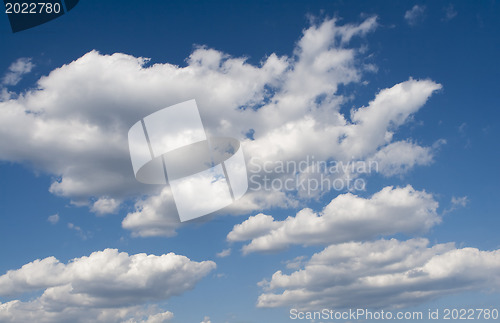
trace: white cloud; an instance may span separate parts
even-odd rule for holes
[[[47,76],[40,79],[37,90],[29,91],[15,100],[1,102],[4,116],[2,120],[2,159],[27,163],[37,168],[59,176],[59,180],[52,183],[50,191],[55,194],[72,198],[78,203],[92,197],[116,199],[120,197],[141,195],[153,191],[151,187],[137,183],[132,173],[126,136],[128,129],[134,122],[160,108],[194,97],[207,99],[204,106],[207,112],[214,106],[216,111],[228,110],[218,115],[237,114],[239,105],[253,100],[253,96],[275,77],[275,65],[282,64],[276,56],[270,57],[261,68],[245,64],[242,59],[226,59],[219,70],[210,71],[210,66],[203,66],[201,58],[218,52],[200,47],[191,56],[188,67],[182,68],[168,64],[158,64],[148,68],[144,67],[146,60],[122,54],[102,55],[94,51],[67,65],[53,71]],[[224,90],[222,94],[214,93],[213,89]],[[20,124],[26,125],[21,129],[15,127]],[[209,124],[213,116],[206,119]]]
[[[63,264],[53,257],[31,262],[16,270],[10,270],[0,278],[0,295],[6,297],[34,291],[43,290],[43,294],[34,300],[25,302],[15,300],[0,305],[0,321],[22,322],[31,317],[37,317],[37,322],[85,322],[89,321],[108,322],[118,322],[140,309],[139,305],[152,301],[164,300],[193,288],[197,282],[215,268],[215,263],[211,261],[195,262],[186,257],[171,253],[159,256],[142,254],[129,255],[114,249],[108,249],[93,253],[89,256],[74,259],[67,264]],[[169,318],[172,315],[167,313],[162,314],[156,313],[145,322],[160,322]],[[109,311],[109,317],[104,314]]]
[[[428,165],[433,162],[433,149],[430,147],[422,147],[414,143],[406,141],[398,141],[385,146],[374,154],[373,159],[377,163],[379,172],[387,176],[391,176],[405,173],[416,165]]]
[[[267,209],[275,207],[284,208],[297,207],[299,203],[294,196],[290,196],[287,192],[276,190],[271,191],[259,190],[249,190],[243,197],[225,209],[228,213],[237,215],[240,214],[244,214],[259,209]]]
[[[168,311],[164,312],[151,315],[144,321],[141,321],[141,323],[163,323],[171,320],[174,316],[172,312]]]
[[[431,195],[423,191],[414,190],[410,185],[403,188],[387,187],[367,199],[349,193],[340,195],[333,199],[319,214],[308,208],[300,210],[295,217],[288,216],[284,221],[277,221],[271,216],[259,214],[234,227],[227,237],[228,241],[238,241],[251,240],[250,244],[243,246],[242,253],[274,251],[283,249],[293,244],[307,245],[340,243],[354,240],[358,241],[400,233],[412,234],[424,232],[441,221],[436,211],[438,204]]]
[[[82,228],[72,223],[68,223],[67,226],[70,229],[76,231],[79,236],[84,240],[87,240],[89,238],[88,234],[83,231]]]
[[[207,316],[206,315],[201,323],[211,323],[210,317]]]
[[[464,207],[468,204],[469,200],[467,196],[459,197],[457,197],[453,196],[451,200],[452,206],[455,207]]]
[[[143,200],[139,200],[135,205],[135,212],[129,213],[122,222],[122,227],[131,230],[134,236],[148,237],[151,236],[167,236],[167,237],[176,235],[176,229],[181,225],[170,187],[164,187],[159,195],[153,195]]]
[[[417,165],[430,164],[437,147],[424,147],[414,144],[401,143],[391,146],[394,132],[422,107],[432,94],[442,86],[429,80],[410,80],[395,85],[391,88],[381,90],[367,106],[351,111],[351,122],[346,121],[345,117],[337,110],[338,104],[332,104],[325,107],[319,107],[311,112],[307,109],[301,112],[301,117],[282,124],[263,132],[255,131],[254,136],[255,140],[245,142],[244,148],[247,155],[251,157],[252,164],[257,164],[256,171],[249,168],[250,176],[250,191],[266,187],[262,178],[278,179],[281,183],[298,178],[305,181],[321,174],[307,173],[266,173],[262,171],[266,163],[292,162],[298,164],[313,156],[316,161],[334,160],[346,164],[354,160],[366,164],[371,161],[382,162],[381,171],[388,175],[401,174]],[[292,190],[282,188],[266,190],[265,193],[284,192],[289,199],[307,199],[320,196],[335,188],[332,184],[325,188],[308,190],[299,185],[292,186]],[[340,172],[329,176],[330,184],[337,179],[344,181],[362,176],[358,174]],[[387,159],[388,155],[399,159],[391,161]],[[270,118],[274,120],[281,118],[277,115]],[[263,108],[272,110],[269,105]],[[291,99],[293,105],[298,101]],[[330,114],[323,115],[328,109]],[[283,108],[283,114],[289,113]],[[252,180],[256,175],[257,181]],[[289,204],[277,205],[281,207]]]
[[[244,58],[234,58],[217,50],[201,47],[194,50],[184,67],[161,63],[148,66],[148,59],[122,54],[102,55],[94,50],[41,78],[36,88],[19,94],[16,98],[0,102],[3,113],[0,122],[0,159],[27,164],[35,170],[51,174],[56,178],[49,188],[51,193],[71,199],[74,205],[88,205],[93,212],[101,214],[118,212],[122,200],[136,201],[135,211],[128,214],[123,222],[123,227],[132,231],[133,236],[172,236],[179,225],[176,210],[167,188],[138,183],[133,176],[127,144],[127,133],[130,126],[143,117],[161,108],[193,98],[197,100],[207,133],[240,138],[246,156],[256,157],[263,161],[300,160],[311,154],[322,160],[349,160],[353,157],[368,158],[391,143],[393,132],[424,105],[428,98],[442,86],[432,81],[411,79],[381,91],[368,106],[351,111],[351,123],[339,110],[349,98],[337,93],[338,85],[360,82],[366,64],[357,58],[365,52],[348,46],[353,37],[363,36],[377,27],[377,17],[371,17],[358,24],[338,25],[334,18],[306,28],[291,56],[268,55],[258,67],[247,63]],[[264,208],[296,206],[302,195],[284,191],[252,192],[226,210],[242,213]],[[407,146],[410,158],[403,160],[405,169],[419,164],[432,153],[427,147]],[[245,135],[252,128],[254,132],[254,140],[247,139]]]
[[[230,256],[231,252],[231,248],[227,248],[216,254],[216,256],[220,258],[224,258]]]
[[[430,80],[415,80],[411,78],[409,80],[395,85],[391,88],[381,90],[376,96],[374,100],[366,107],[351,111],[351,120],[355,123],[347,127],[345,133],[347,137],[342,141],[341,145],[351,156],[358,157],[374,152],[380,147],[390,143],[392,139],[394,130],[408,121],[409,116],[415,113],[425,104],[428,99],[435,91],[440,90],[442,86]]]
[[[453,196],[451,199],[451,204],[448,208],[443,211],[443,214],[446,214],[454,211],[460,208],[463,208],[467,206],[469,202],[469,198],[466,196],[461,197],[457,197]]]
[[[23,75],[28,74],[32,70],[35,65],[31,62],[31,58],[19,58],[9,66],[8,71],[4,76],[2,80],[2,85],[17,85],[21,80]]]
[[[91,211],[96,213],[100,215],[104,214],[108,214],[115,213],[117,212],[120,205],[120,203],[117,199],[109,198],[102,197],[95,201],[91,209]]]
[[[411,10],[406,11],[404,17],[410,26],[414,26],[423,20],[426,7],[424,6],[414,5]]]
[[[52,214],[54,215],[50,215],[47,219],[51,224],[55,224],[59,222],[60,216],[59,218],[59,214]]]
[[[453,244],[439,244],[429,247],[427,239],[412,239],[405,242],[393,239],[370,242],[352,242],[330,246],[310,258],[305,267],[286,275],[281,270],[274,273],[270,281],[263,280],[260,284],[265,290],[258,298],[258,307],[278,307],[282,306],[307,309],[334,308],[394,308],[414,305],[444,295],[465,291],[487,289],[495,291],[500,290],[500,250],[492,251],[483,251],[473,248],[456,249]]]
[[[291,269],[297,269],[301,268],[304,264],[306,262],[304,262],[306,257],[304,256],[298,256],[292,260],[286,261],[286,268]]]
[[[351,111],[351,119],[354,123],[348,123],[342,114],[337,111],[331,111],[328,117],[322,116],[321,111],[314,114],[309,114],[305,111],[301,111],[302,117],[271,129],[263,135],[257,132],[254,134],[255,140],[247,142],[244,147],[247,154],[255,160],[264,162],[290,161],[299,162],[309,156],[313,156],[318,160],[334,160],[347,162],[355,158],[362,161],[368,159],[382,149],[378,158],[389,150],[394,150],[395,146],[384,149],[390,144],[395,130],[407,121],[410,116],[418,111],[432,94],[442,86],[428,80],[419,80],[410,79],[387,89],[381,90],[368,106]],[[396,165],[404,165],[406,169],[414,165],[420,164],[431,158],[433,150],[415,145],[407,145],[405,151],[411,154]],[[412,161],[411,156],[417,159]],[[278,120],[279,116],[272,118]]]
[[[134,306],[118,308],[98,308],[86,307],[76,308],[72,307],[59,311],[48,311],[40,301],[22,302],[17,300],[5,303],[0,303],[0,321],[7,323],[22,323],[29,322],[52,323],[65,323],[69,322],[82,323],[91,322],[114,323],[163,323],[170,322],[173,318],[173,313],[169,311],[164,311],[153,306]]]
[[[132,236],[137,237],[143,237],[162,236],[169,237],[177,235],[176,231],[182,224],[179,219],[174,199],[170,187],[165,186],[159,194],[153,194],[143,199],[137,201],[134,206],[135,210],[127,214],[122,223],[122,227],[128,230],[132,231]],[[275,206],[288,207],[296,207],[298,204],[283,193],[278,191],[270,192],[260,192],[254,191],[248,193],[242,198],[230,206],[226,208],[227,212],[233,214],[242,214],[260,208],[267,208]]]
[[[227,235],[227,240],[232,242],[237,241],[244,241],[253,239],[256,237],[263,236],[268,234],[272,231],[281,227],[280,223],[276,222],[272,216],[260,213],[239,224],[234,226],[231,232]]]

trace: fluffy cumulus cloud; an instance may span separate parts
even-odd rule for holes
[[[54,179],[49,189],[54,194],[68,198],[76,205],[86,205],[97,215],[119,212],[122,201],[131,200],[137,204],[123,221],[123,227],[132,231],[134,236],[173,235],[180,224],[172,196],[168,188],[138,183],[133,174],[128,150],[127,135],[129,129],[136,121],[161,108],[195,98],[208,135],[230,136],[240,139],[246,156],[258,165],[268,162],[304,160],[308,156],[315,156],[319,160],[377,160],[384,165],[385,174],[401,173],[417,165],[427,165],[432,159],[434,148],[420,146],[410,140],[394,142],[392,138],[397,129],[419,110],[440,85],[430,80],[409,79],[379,92],[367,106],[352,110],[349,117],[339,111],[350,98],[337,93],[339,86],[354,83],[361,85],[366,62],[361,49],[350,46],[351,38],[363,37],[377,28],[377,17],[371,17],[359,23],[339,25],[337,19],[327,19],[306,29],[290,56],[268,55],[258,66],[208,47],[198,47],[189,56],[184,67],[165,63],[150,64],[148,59],[119,53],[105,55],[92,51],[42,77],[35,88],[0,101],[2,116],[0,123],[0,160],[23,163],[36,170],[52,174]],[[302,192],[300,188],[260,190],[251,185],[249,194],[226,210],[235,214],[273,207],[296,207],[299,199],[322,192]],[[279,179],[284,174],[271,174]],[[399,159],[386,161],[396,155]],[[306,172],[303,177],[314,176]]]
[[[115,199],[111,198],[100,197],[97,201],[95,201],[92,206],[90,210],[98,214],[105,214],[116,213],[119,207],[120,203],[120,202]]]
[[[16,270],[11,270],[0,277],[0,296],[11,297],[28,292],[44,291],[39,297],[30,301],[14,300],[0,305],[0,322],[22,322],[33,321],[35,317],[37,322],[122,322],[130,319],[134,322],[164,322],[172,317],[172,313],[144,305],[148,302],[164,300],[193,288],[197,282],[214,269],[216,265],[211,261],[195,262],[186,257],[170,253],[159,256],[143,254],[128,255],[115,249],[106,250],[93,253],[87,257],[76,258],[65,264],[53,257],[33,261]]]
[[[262,307],[274,307],[283,306],[306,309],[337,308],[380,308],[410,306],[444,295],[473,290],[485,290],[498,291],[500,287],[500,250],[492,251],[483,251],[473,248],[458,249],[452,244],[438,244],[430,247],[427,239],[414,239],[403,241],[393,239],[368,242],[354,242],[332,245],[312,256],[302,268],[289,274],[277,271],[270,280],[264,280],[259,284],[266,290],[259,296],[257,306]]]
[[[319,214],[308,208],[300,210],[295,216],[291,216],[282,221],[275,220],[272,216],[261,214],[252,217],[240,224],[236,225],[227,237],[229,242],[251,240],[251,242],[243,247],[243,253],[270,251],[280,250],[293,244],[308,245],[321,244],[325,245],[350,241],[359,241],[400,233],[412,234],[421,233],[426,231],[441,220],[436,211],[438,204],[431,195],[423,191],[416,191],[410,186],[402,188],[387,187],[369,198],[363,198],[349,193],[336,196]]]
[[[330,186],[314,192],[295,186],[259,190],[264,175],[283,182],[291,176],[301,180],[318,179],[313,165],[290,172],[268,166],[285,162],[297,165],[311,157],[318,161],[377,163],[373,171],[388,176],[404,174],[416,166],[431,164],[441,140],[430,146],[423,146],[412,139],[399,136],[398,129],[408,122],[442,86],[431,79],[402,79],[399,83],[386,85],[365,105],[346,112],[340,109],[350,102],[350,94],[339,94],[338,88],[363,87],[363,74],[378,71],[366,54],[366,46],[355,47],[351,39],[361,39],[377,28],[377,17],[370,17],[357,24],[341,24],[335,19],[326,19],[305,29],[290,56],[270,54],[257,65],[208,47],[197,47],[188,57],[184,66],[161,63],[151,64],[148,59],[120,53],[105,55],[92,51],[40,78],[35,86],[18,94],[7,91],[5,87],[15,85],[34,67],[30,59],[18,59],[1,80],[0,160],[21,163],[37,171],[52,175],[51,193],[71,200],[74,205],[86,206],[98,215],[120,212],[123,201],[132,201],[133,206],[121,223],[134,237],[173,236],[181,225],[170,187],[140,184],[133,176],[126,135],[131,126],[142,118],[162,108],[196,98],[207,135],[232,136],[240,140],[253,178],[247,195],[225,210],[229,213],[245,213],[275,208],[296,208],[312,197],[318,197],[335,188]],[[300,256],[287,263],[288,274],[280,271],[260,283],[264,290],[256,304],[261,307],[293,306],[299,308],[405,306],[446,294],[469,290],[499,287],[500,251],[482,251],[472,248],[457,249],[453,244],[430,245],[426,239],[394,240],[373,240],[401,233],[412,235],[425,232],[440,221],[437,203],[431,193],[407,187],[385,187],[368,198],[346,188],[319,212],[306,208],[283,220],[261,212],[234,227],[227,237],[228,242],[247,241],[242,253],[277,251],[292,245],[327,245],[326,249],[310,257]],[[0,296],[13,300],[0,304],[0,322],[164,322],[172,319],[173,313],[149,304],[186,292],[216,267],[212,261],[197,262],[172,253],[160,256],[141,254],[129,255],[109,248],[64,264],[53,257],[34,261],[0,276]],[[333,179],[365,176],[365,172],[339,164],[340,168],[328,174]],[[405,13],[405,18],[412,27],[424,18],[425,7],[416,5]],[[31,300],[15,299],[24,292],[41,295]],[[467,198],[456,198],[452,207],[466,204]],[[79,227],[69,223],[68,227],[87,237]],[[228,257],[232,249],[225,249],[216,256]],[[48,220],[55,225],[60,217],[54,214]]]

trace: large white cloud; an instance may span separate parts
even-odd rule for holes
[[[227,237],[229,242],[251,240],[249,244],[243,247],[243,253],[262,251],[274,251],[283,249],[293,244],[308,245],[337,243],[351,241],[361,241],[398,233],[414,234],[424,232],[441,221],[436,211],[438,204],[431,195],[423,191],[414,190],[411,186],[400,188],[386,187],[369,198],[363,198],[349,193],[337,196],[318,214],[309,208],[303,209],[294,216],[290,216],[282,221],[275,220],[272,216],[261,214],[252,217],[240,224],[236,225]]]
[[[311,257],[304,267],[289,274],[277,270],[269,281],[265,280],[259,284],[266,290],[259,296],[257,306],[262,307],[276,307],[283,306],[306,309],[337,308],[390,308],[414,305],[443,295],[472,290],[487,290],[496,291],[500,290],[500,250],[490,251],[483,251],[473,248],[456,249],[453,243],[435,245],[430,247],[427,239],[412,239],[405,242],[393,239],[370,242],[354,242],[332,245]]]
[[[0,305],[0,321],[20,322],[30,317],[36,317],[39,322],[84,322],[88,321],[113,322],[126,319],[140,309],[141,317],[147,312],[147,307],[139,306],[150,301],[160,301],[182,293],[193,288],[198,281],[204,277],[217,266],[211,261],[195,262],[186,257],[171,253],[159,256],[143,254],[128,255],[115,249],[108,249],[93,253],[89,256],[74,259],[67,264],[63,264],[53,257],[31,262],[16,270],[11,270],[0,277],[0,295],[10,297],[28,292],[43,291],[42,295],[34,300],[26,302],[15,300]],[[170,314],[156,316],[167,318]]]
[[[134,179],[128,152],[127,131],[137,120],[161,108],[193,98],[197,100],[207,133],[235,137],[241,140],[246,157],[262,161],[301,160],[312,154],[319,160],[349,160],[353,157],[371,160],[393,150],[392,135],[410,116],[419,110],[440,85],[430,80],[408,80],[381,91],[369,105],[352,111],[349,119],[339,111],[348,98],[337,93],[339,85],[360,82],[365,69],[361,59],[362,51],[348,46],[351,38],[363,36],[377,27],[377,17],[371,17],[358,24],[339,25],[335,19],[329,19],[305,29],[291,56],[268,55],[258,66],[213,49],[200,47],[191,52],[185,67],[164,63],[149,65],[147,59],[124,54],[102,55],[96,51],[91,51],[78,59],[53,71],[39,80],[36,88],[1,100],[0,139],[0,159],[28,164],[33,169],[55,175],[50,188],[51,193],[69,198],[77,205],[89,205],[91,211],[101,214],[118,212],[122,200],[131,199],[138,202],[124,221],[123,227],[132,230],[135,236],[173,235],[179,223],[172,199],[161,187],[141,184]],[[304,195],[278,189],[275,193],[252,191],[228,211],[247,212],[257,209],[296,206],[296,200]],[[390,167],[410,168],[415,165],[428,163],[433,153],[433,149],[412,144],[404,146],[408,156]],[[253,130],[253,141],[245,135]]]

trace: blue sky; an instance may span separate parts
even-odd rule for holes
[[[500,269],[499,208],[495,197],[498,178],[499,96],[500,10],[498,2],[326,1],[167,1],[81,1],[72,11],[51,22],[13,35],[6,15],[0,15],[0,245],[0,322],[24,322],[34,317],[43,322],[289,322],[290,308],[305,310],[363,308],[421,311],[438,308],[499,308]],[[328,162],[377,161],[379,169],[368,174],[329,174],[341,179],[351,175],[367,184],[362,190],[322,189],[305,196],[300,190],[250,190],[244,198],[228,208],[180,226],[170,190],[136,183],[128,155],[127,130],[139,119],[162,108],[195,98],[207,130],[239,139],[248,162],[303,161],[308,155]],[[283,181],[289,174],[274,173],[269,176]],[[253,140],[245,135],[253,128]]]

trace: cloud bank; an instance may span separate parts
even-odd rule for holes
[[[305,309],[338,308],[395,308],[415,305],[445,295],[474,290],[500,291],[500,250],[492,251],[481,251],[475,248],[467,248],[457,249],[453,243],[435,245],[430,248],[428,239],[419,238],[403,241],[394,239],[369,242],[354,242],[332,245],[311,257],[302,269],[286,274],[281,271],[275,272],[269,281],[263,280],[260,284],[266,291],[258,297],[257,307],[268,307],[290,306]]]
[[[199,280],[215,269],[216,265],[211,261],[195,262],[186,257],[171,253],[159,256],[143,254],[128,255],[115,249],[107,249],[102,251],[94,252],[89,256],[74,259],[65,264],[53,257],[33,261],[16,270],[11,270],[0,277],[0,296],[10,297],[30,292],[43,291],[42,295],[31,301],[14,300],[0,305],[0,322],[25,322],[29,321],[46,322],[121,322],[131,318],[138,319],[149,314],[154,315],[144,322],[160,322],[172,316],[171,312],[161,312],[157,309],[140,305],[152,301],[160,301],[185,292],[193,288]]]
[[[271,216],[260,214],[252,216],[241,224],[236,225],[226,238],[229,242],[251,240],[251,242],[242,248],[244,254],[260,251],[275,251],[283,249],[293,244],[306,245],[325,245],[342,242],[367,240],[382,236],[392,235],[398,233],[415,234],[425,232],[441,220],[436,211],[438,204],[429,193],[417,191],[410,186],[402,188],[387,187],[367,199],[349,193],[340,195],[334,198],[319,214],[308,208],[300,210],[294,217],[290,216],[282,221],[277,221]]]
[[[298,161],[313,155],[319,160],[378,160],[382,166],[380,172],[387,175],[401,174],[418,165],[427,165],[433,161],[434,148],[420,146],[411,140],[393,141],[393,136],[399,127],[407,122],[442,85],[433,81],[409,79],[379,92],[368,105],[350,111],[349,116],[339,110],[350,98],[337,92],[340,85],[360,84],[362,75],[374,70],[365,66],[362,49],[350,47],[352,38],[362,38],[377,28],[377,17],[373,16],[357,24],[340,25],[336,19],[327,19],[304,30],[291,56],[279,56],[273,53],[263,59],[259,65],[253,65],[242,59],[205,47],[198,47],[188,56],[185,67],[165,63],[150,64],[148,59],[119,53],[105,55],[92,51],[39,79],[36,88],[0,101],[3,116],[0,122],[0,160],[26,164],[34,170],[54,175],[54,179],[49,189],[53,194],[68,198],[76,205],[87,205],[92,212],[101,215],[119,212],[122,201],[131,200],[137,204],[123,221],[123,227],[131,231],[134,236],[173,236],[179,225],[178,217],[168,188],[140,184],[135,180],[131,168],[126,135],[131,125],[141,118],[164,107],[196,98],[207,133],[238,138],[247,157],[265,162],[283,160]],[[232,213],[246,213],[259,209],[296,207],[301,199],[312,198],[296,190],[277,190],[266,192],[251,189],[247,196],[227,210]]]

